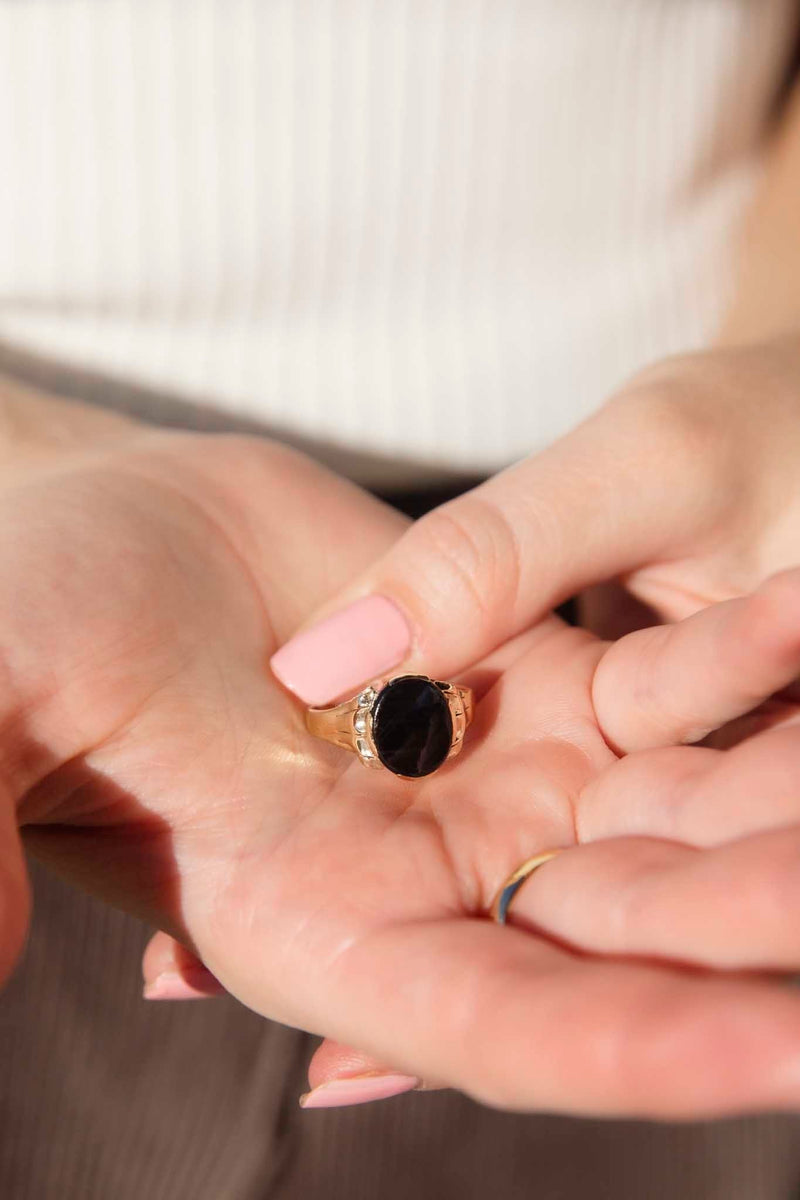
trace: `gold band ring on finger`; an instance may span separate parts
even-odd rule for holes
[[[498,891],[491,906],[490,915],[498,924],[506,924],[510,906],[517,893],[529,877],[540,867],[561,853],[561,848],[543,852],[527,860],[512,873]]]
[[[371,768],[387,770],[401,778],[414,780],[432,774],[461,751],[465,733],[473,718],[474,705],[472,689],[463,685],[439,681],[420,675],[402,675],[375,682],[350,699],[332,707],[306,709],[306,726],[311,734],[357,754],[362,764]]]

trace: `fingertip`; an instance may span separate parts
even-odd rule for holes
[[[391,1098],[416,1089],[420,1082],[419,1078],[396,1073],[370,1073],[329,1080],[299,1097],[299,1105],[305,1109],[351,1106]]]
[[[194,953],[164,931],[158,931],[150,940],[143,955],[142,968],[144,982],[143,997],[148,1000],[185,1000],[211,997],[224,994],[225,988]]]
[[[410,650],[412,638],[410,626],[397,604],[388,597],[376,594],[363,597],[298,633],[281,647],[270,659],[271,670],[278,680],[305,704],[318,705],[327,703],[349,692],[401,663]]]
[[[202,967],[182,974],[172,971],[165,971],[152,980],[145,983],[142,994],[144,999],[150,1001],[177,1001],[207,999],[224,994],[225,989],[208,970]]]
[[[748,597],[743,618],[743,632],[765,650],[783,660],[789,658],[793,665],[800,657],[800,569],[793,568],[774,574],[767,579]]]

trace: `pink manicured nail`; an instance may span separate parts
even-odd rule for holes
[[[145,984],[143,991],[143,997],[148,1000],[189,1000],[202,999],[217,995],[224,994],[224,988],[210,972],[201,970],[181,975],[172,971],[162,972],[153,980]]]
[[[395,1074],[376,1074],[356,1076],[335,1080],[322,1084],[300,1097],[300,1105],[304,1108],[321,1108],[354,1105],[392,1097],[416,1088],[420,1082],[418,1078],[395,1073]]]
[[[411,634],[405,618],[393,602],[379,594],[361,599],[292,638],[270,660],[272,671],[280,681],[306,704],[317,705],[327,703],[367,682],[402,661],[410,648]]]

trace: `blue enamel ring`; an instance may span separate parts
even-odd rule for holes
[[[535,856],[527,860],[510,875],[496,895],[491,907],[491,916],[498,924],[505,924],[511,903],[519,890],[532,873],[545,863],[557,856],[562,850],[554,849]]]

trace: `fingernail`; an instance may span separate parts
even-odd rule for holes
[[[147,1000],[192,1000],[206,998],[224,993],[224,989],[217,979],[209,972],[201,969],[188,972],[184,975],[169,971],[162,972],[153,980],[146,983],[143,990],[143,997]]]
[[[392,1097],[414,1089],[420,1082],[418,1078],[395,1073],[393,1074],[371,1074],[333,1080],[319,1086],[300,1097],[300,1106],[304,1108],[321,1108],[354,1105]]]
[[[351,691],[402,661],[410,648],[411,632],[405,619],[397,606],[385,596],[373,595],[361,599],[295,636],[273,655],[269,663],[277,678],[306,704],[323,704]]]

